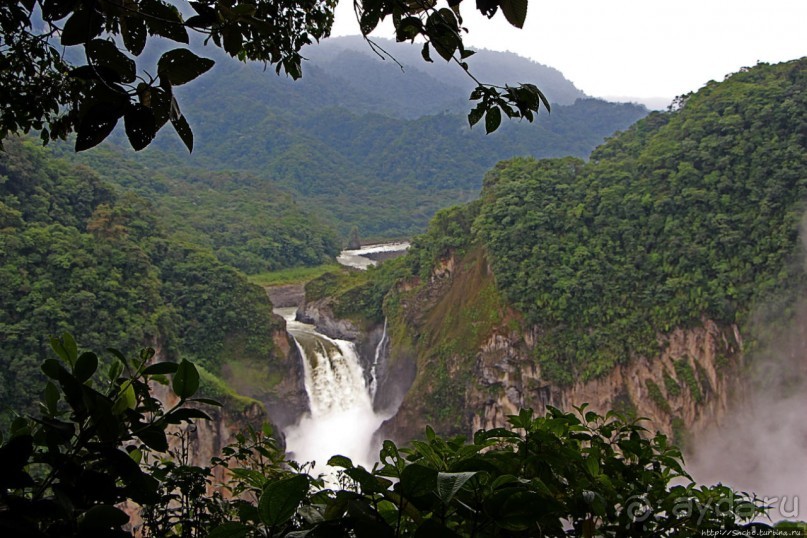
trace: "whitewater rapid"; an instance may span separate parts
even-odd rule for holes
[[[372,254],[392,252],[398,252],[406,250],[410,247],[410,242],[397,242],[393,243],[388,243],[365,246],[359,249],[349,250],[343,250],[337,257],[337,262],[346,266],[364,270],[377,263],[376,261],[365,256],[368,254]]]
[[[350,341],[333,339],[318,332],[314,326],[296,321],[296,308],[283,308],[274,310],[286,319],[287,329],[294,339],[303,360],[305,389],[308,395],[310,412],[304,415],[299,423],[286,430],[286,445],[291,458],[299,462],[315,462],[315,471],[326,472],[325,465],[331,456],[339,454],[351,458],[355,463],[370,466],[376,459],[376,448],[373,444],[373,435],[388,416],[374,412],[372,398],[376,383],[374,376],[365,376],[355,345]],[[379,345],[374,363],[378,362]]]

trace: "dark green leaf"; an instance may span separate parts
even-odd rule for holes
[[[42,3],[42,15],[44,20],[52,22],[59,21],[71,13],[76,6],[77,2],[76,0],[44,0]]]
[[[124,367],[128,367],[128,363],[126,358],[125,357],[119,350],[112,348],[107,348],[107,351],[113,355]]]
[[[237,26],[227,26],[222,29],[223,49],[232,56],[236,56],[243,50],[243,37]]]
[[[163,54],[158,61],[158,74],[161,79],[166,79],[173,86],[181,85],[193,80],[213,67],[215,61],[205,58],[199,57],[189,50],[185,49],[174,49]]]
[[[137,433],[137,437],[145,444],[149,447],[159,452],[165,452],[168,448],[168,444],[166,435],[164,430],[158,426],[154,425],[150,425]]]
[[[130,83],[134,81],[136,76],[136,67],[135,62],[122,53],[112,41],[101,39],[95,39],[85,45],[87,54],[90,61],[91,65],[108,70],[117,74],[116,78],[108,81],[115,82]]]
[[[485,123],[486,133],[489,134],[497,130],[501,123],[501,112],[499,108],[494,106],[494,107],[488,110],[485,116]]]
[[[135,56],[139,56],[145,46],[147,38],[147,30],[145,20],[138,17],[124,17],[120,19],[121,32],[123,39],[124,46]]]
[[[0,490],[19,488],[33,486],[33,481],[31,476],[24,470],[29,463],[34,450],[33,439],[30,435],[19,435],[11,439],[0,447]]]
[[[328,460],[327,465],[335,467],[350,468],[354,466],[351,459],[347,457],[340,455],[335,455]]]
[[[88,352],[84,352],[78,358],[73,369],[73,373],[79,382],[83,382],[89,379],[95,372],[98,366],[98,358],[94,353]]]
[[[485,106],[481,103],[480,103],[471,110],[468,116],[469,125],[472,127],[481,119],[484,114]]]
[[[56,415],[58,402],[61,396],[59,391],[57,387],[50,381],[48,381],[45,387],[43,397],[45,404],[48,410],[51,415]]]
[[[423,31],[423,25],[421,19],[418,17],[410,16],[401,20],[396,29],[396,41],[401,42],[408,40],[413,40]]]
[[[446,504],[449,504],[455,495],[469,479],[473,477],[476,473],[472,472],[448,473],[440,472],[437,477],[437,497]]]
[[[187,401],[199,402],[218,407],[222,407],[222,403],[215,400],[204,398],[192,398]]]
[[[178,366],[177,370],[173,377],[172,384],[173,391],[181,398],[184,399],[192,397],[198,389],[200,380],[198,371],[192,363],[183,359]]]
[[[116,361],[110,363],[107,373],[107,379],[114,382],[120,376],[123,371],[123,366],[120,362]]]
[[[184,116],[181,115],[176,118],[171,118],[172,125],[189,151],[192,152],[194,143],[193,134],[189,125]]]
[[[117,507],[109,505],[96,505],[91,508],[79,518],[79,531],[86,533],[98,532],[109,529],[117,529],[129,522],[129,516]]]
[[[413,498],[425,495],[435,490],[437,483],[437,471],[418,464],[410,464],[403,470],[399,484],[401,493],[408,498]]]
[[[79,125],[76,138],[75,151],[82,151],[94,147],[105,139],[112,131],[117,123],[118,119],[123,115],[124,109],[115,105],[104,103],[98,103],[89,108]]]
[[[432,63],[433,61],[430,56],[429,44],[428,42],[423,45],[421,52],[422,58],[427,62],[428,62]]]
[[[66,21],[60,36],[61,44],[65,46],[70,46],[85,43],[100,35],[103,28],[104,18],[93,9],[86,9],[86,8],[74,12],[72,16]]]
[[[246,538],[250,528],[239,522],[232,521],[220,525],[216,527],[208,534],[208,538]]]
[[[112,407],[112,414],[118,415],[129,409],[134,409],[137,404],[137,398],[132,382],[128,381],[121,387],[117,398]]]
[[[42,363],[41,369],[45,375],[52,379],[58,380],[62,378],[65,374],[70,375],[58,360],[52,359],[47,359]]]
[[[503,13],[510,24],[518,28],[523,28],[524,23],[527,15],[528,0],[501,0],[500,5]]]
[[[181,14],[177,8],[161,0],[141,0],[140,7],[141,14],[145,15],[144,19],[150,32],[167,38],[177,42],[185,43],[189,42],[187,31],[184,26]]]
[[[495,493],[488,503],[488,508],[497,526],[512,531],[522,532],[535,527],[535,522],[542,513],[547,504],[546,500],[536,493],[518,488],[506,488]]]
[[[173,362],[161,362],[150,365],[143,370],[143,375],[166,374],[172,374],[176,372],[178,368],[178,364]]]
[[[154,113],[152,109],[141,104],[137,103],[131,105],[127,110],[124,116],[125,131],[128,139],[133,149],[138,151],[148,146],[155,136],[157,131],[157,126]]]
[[[392,482],[384,478],[375,476],[365,469],[361,467],[354,467],[345,470],[345,474],[357,482],[361,487],[361,489],[364,494],[379,493],[386,491],[392,484]]]
[[[476,5],[478,10],[483,14],[489,18],[493,17],[498,9],[499,0],[476,0]]]
[[[68,364],[72,367],[74,365],[77,358],[77,346],[71,334],[64,332],[61,338],[52,337],[50,341],[52,349]]]
[[[203,411],[192,408],[180,408],[170,413],[165,416],[165,421],[170,424],[178,424],[183,421],[192,423],[194,419],[198,419],[211,420],[210,416]]]
[[[291,518],[306,495],[309,487],[308,478],[304,475],[296,475],[292,477],[271,482],[265,487],[259,501],[258,508],[261,521],[267,526],[276,526],[284,523]]]
[[[413,538],[459,538],[461,535],[441,524],[433,518],[430,518],[423,521],[423,523],[418,526]]]

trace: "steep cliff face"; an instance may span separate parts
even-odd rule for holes
[[[585,402],[598,412],[614,409],[651,419],[649,428],[660,430],[684,443],[687,432],[695,433],[724,417],[732,391],[738,387],[735,374],[741,361],[742,340],[736,326],[724,327],[704,318],[699,325],[658,336],[660,353],[654,357],[633,357],[600,377],[562,387],[546,381],[532,351],[543,336],[539,327],[525,327],[521,316],[500,299],[483,249],[476,248],[463,257],[451,256],[435,267],[428,282],[413,280],[400,285],[395,294],[391,332],[390,369],[404,363],[417,372],[397,414],[384,427],[384,434],[403,441],[418,435],[425,422],[445,433],[469,434],[477,429],[505,426],[507,416],[526,406],[540,412],[548,405],[569,409]],[[395,386],[395,380],[388,379],[385,390]]]
[[[234,442],[237,434],[245,431],[250,426],[258,428],[265,422],[270,421],[266,411],[258,402],[248,403],[240,403],[224,400],[222,408],[208,405],[199,405],[200,409],[210,416],[210,420],[196,419],[191,427],[184,423],[172,428],[173,433],[182,432],[186,437],[189,449],[189,465],[209,466],[211,458],[221,456],[221,450],[226,446]],[[166,385],[153,384],[151,393],[160,400],[165,408],[169,408],[177,404],[179,399]],[[169,444],[173,449],[177,449],[180,440],[175,436],[169,436]],[[223,469],[217,468],[217,473],[221,473]],[[221,479],[223,475],[215,477]]]

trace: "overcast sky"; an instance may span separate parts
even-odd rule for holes
[[[773,63],[807,56],[807,0],[530,0],[527,19],[523,30],[511,27],[499,12],[491,21],[477,14],[474,0],[466,0],[463,4],[464,25],[469,28],[466,44],[481,48],[514,52],[558,69],[579,88],[591,96],[616,97],[664,98],[667,102],[677,95],[696,90],[710,80],[722,80],[726,74],[761,61]],[[333,36],[358,34],[351,0],[340,0]]]

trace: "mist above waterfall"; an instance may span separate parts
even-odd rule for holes
[[[759,339],[758,346],[748,353],[738,386],[742,387],[725,421],[711,431],[698,437],[689,448],[688,468],[696,481],[707,483],[721,482],[737,489],[756,493],[771,505],[771,519],[807,519],[807,299],[802,298],[795,306],[787,306],[787,300],[779,304],[766,304],[757,309],[750,325],[751,332]],[[806,237],[802,225],[802,242]]]

